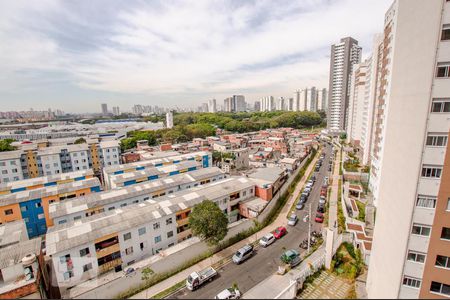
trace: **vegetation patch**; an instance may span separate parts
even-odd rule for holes
[[[358,208],[359,213],[357,219],[360,221],[365,222],[365,209],[366,205],[360,201],[356,200],[355,201]]]
[[[342,202],[341,204],[342,198],[342,181],[343,180],[339,179],[338,184],[338,200],[337,204],[338,208],[338,233],[340,233],[344,232],[346,227],[345,224],[346,219],[345,218],[342,208]]]
[[[330,270],[338,275],[350,280],[353,281],[358,277],[363,269],[364,264],[362,259],[361,252],[357,249],[350,243],[344,242],[339,247],[331,263]]]

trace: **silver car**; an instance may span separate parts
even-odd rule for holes
[[[288,221],[288,225],[293,226],[295,226],[297,224],[298,220],[298,218],[296,214],[292,214],[289,218]]]

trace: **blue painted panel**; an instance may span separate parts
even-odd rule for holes
[[[206,156],[203,156],[203,167],[206,168],[209,166],[209,160],[208,155],[204,155]]]
[[[144,166],[141,166],[136,168],[137,171],[142,170],[146,169],[145,168]]]
[[[115,175],[122,174],[125,172],[122,170],[118,171],[115,171],[113,174]]]
[[[174,160],[173,163],[174,164],[180,163],[180,160]]]
[[[96,187],[92,187],[90,188],[91,192],[100,192],[101,190],[100,186],[94,186]]]
[[[188,158],[189,161],[191,161],[195,160],[195,157],[192,157]]]
[[[136,180],[132,180],[124,182],[124,186],[128,186],[131,185],[136,184]]]
[[[85,176],[80,176],[82,177],[78,177],[73,180],[77,181],[84,180],[85,178]]]
[[[42,205],[41,199],[33,199],[35,200],[30,200],[19,204],[20,206],[22,218],[24,219],[28,233],[29,238],[31,238],[45,234],[47,229],[46,225],[45,218],[39,219],[39,215],[44,216],[44,211]]]
[[[45,183],[44,186],[53,186],[57,185],[57,182],[47,182],[49,183]]]
[[[154,180],[159,178],[159,176],[157,175],[152,175],[148,177],[148,180]]]
[[[20,187],[22,188],[11,189],[11,193],[20,192],[20,191],[24,191],[27,189],[24,187]]]
[[[154,165],[156,166],[154,167],[159,167],[164,165],[162,163],[158,163]]]
[[[188,168],[188,171],[193,171],[197,169],[196,167],[192,167]]]
[[[176,175],[179,174],[179,171],[172,171],[174,172],[170,172],[169,175],[170,176]]]

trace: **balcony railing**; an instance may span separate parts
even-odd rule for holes
[[[99,274],[104,273],[122,264],[122,260],[123,259],[119,258],[112,261],[106,263],[100,266],[99,265],[98,271],[99,269]]]

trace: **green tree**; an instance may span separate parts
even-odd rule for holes
[[[217,245],[226,235],[228,231],[228,220],[225,214],[221,210],[216,203],[209,200],[206,200],[194,206],[192,212],[189,217],[189,225],[191,229],[193,234],[199,237],[204,240],[210,245]]]
[[[85,139],[81,137],[81,138],[76,139],[74,143],[75,144],[82,144],[86,143],[86,140]]]
[[[0,140],[0,152],[8,151],[12,151],[16,149],[17,148],[11,145],[11,143],[15,140],[11,139],[2,139],[4,140]]]
[[[142,270],[141,275],[141,279],[147,281],[145,280],[149,280],[155,273],[151,268],[147,267],[143,269]]]

